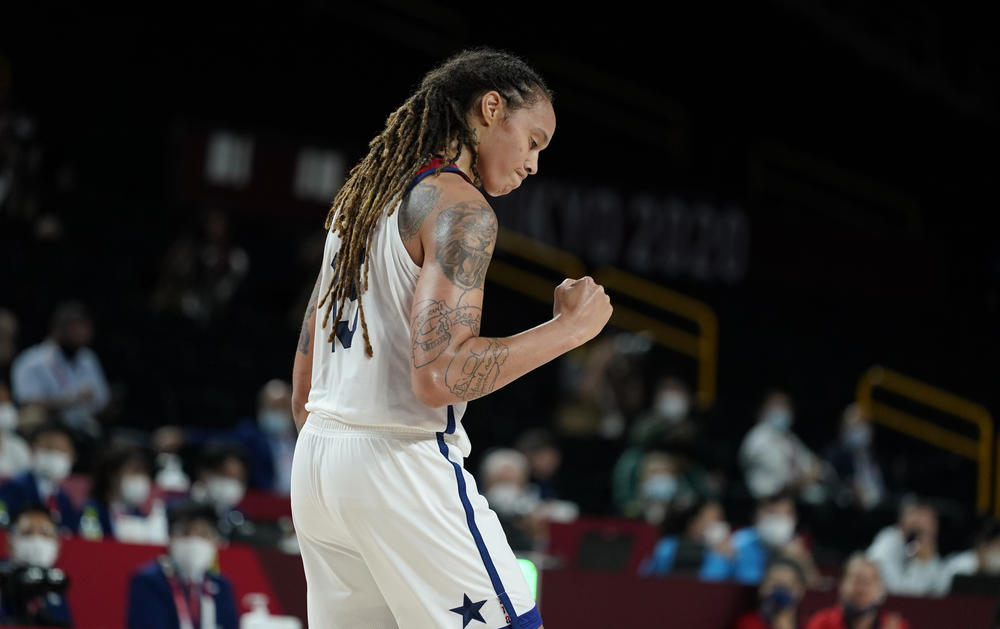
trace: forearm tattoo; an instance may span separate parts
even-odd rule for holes
[[[412,359],[415,368],[421,368],[437,359],[452,342],[452,328],[459,325],[467,326],[472,332],[472,336],[478,336],[480,327],[481,309],[475,306],[458,306],[452,309],[444,300],[423,300],[417,306],[419,310],[411,325],[413,339],[412,344]]]
[[[451,361],[446,371],[445,383],[450,392],[463,401],[471,400],[491,393],[495,388],[502,366],[507,359],[509,351],[508,346],[497,339],[483,338],[476,338],[469,341],[463,349]]]
[[[308,356],[311,345],[311,327],[308,322],[315,312],[319,295],[321,274],[316,279],[303,320],[298,343],[298,352]]]
[[[404,200],[400,208],[398,222],[399,231],[403,240],[409,240],[418,233],[425,218],[435,207],[441,194],[440,190],[432,184],[427,182],[422,182],[415,187]]]
[[[496,238],[497,224],[495,216],[489,206],[483,203],[462,202],[443,211],[438,216],[436,226],[436,252],[437,260],[446,276],[457,286],[465,290],[482,288]]]

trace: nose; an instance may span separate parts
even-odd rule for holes
[[[538,172],[538,162],[537,157],[533,157],[533,158],[526,162],[524,166],[525,171],[530,175],[537,174]]]

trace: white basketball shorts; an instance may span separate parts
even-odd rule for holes
[[[543,621],[495,513],[478,491],[475,480],[463,467],[463,457],[450,442],[450,435],[350,425],[310,414],[297,439],[291,477],[291,507],[307,584],[308,622],[310,629],[463,629],[470,627],[489,629],[538,629]]]

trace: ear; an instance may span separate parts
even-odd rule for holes
[[[496,90],[492,90],[484,94],[480,99],[479,114],[485,127],[499,120],[502,114],[503,108],[503,100],[500,94]]]

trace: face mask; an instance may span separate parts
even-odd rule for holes
[[[138,506],[144,503],[150,494],[151,483],[149,477],[143,474],[129,474],[122,477],[120,488],[121,499],[130,506]]]
[[[215,477],[208,481],[206,486],[208,498],[216,505],[221,508],[233,508],[241,501],[245,493],[245,489],[242,483],[236,479],[225,477]]]
[[[665,502],[669,501],[676,495],[678,488],[678,481],[673,475],[667,474],[655,474],[644,481],[642,485],[641,493],[644,498],[649,500]]]
[[[292,432],[292,421],[290,413],[275,409],[265,409],[259,413],[258,421],[263,431],[274,437],[284,437],[289,436]]]
[[[170,556],[176,563],[181,576],[189,580],[199,580],[212,567],[216,553],[216,547],[211,541],[197,536],[186,536],[173,539],[170,544]]]
[[[788,430],[792,424],[792,414],[790,410],[783,408],[775,408],[767,412],[764,417],[766,423],[777,430],[784,431]]]
[[[847,446],[853,449],[863,449],[867,447],[871,444],[872,436],[870,427],[864,424],[860,424],[852,427],[844,434],[844,441]]]
[[[1000,550],[995,549],[987,552],[984,558],[984,564],[982,567],[983,571],[991,575],[1000,575]]]
[[[657,413],[670,421],[676,422],[685,418],[689,409],[689,403],[687,398],[684,394],[670,391],[660,394],[657,398],[655,406]]]
[[[718,521],[709,525],[706,529],[704,535],[705,544],[709,546],[715,546],[721,543],[729,537],[730,533],[730,527],[726,522]]]
[[[791,517],[786,515],[768,515],[763,517],[756,527],[759,534],[764,543],[773,548],[781,547],[788,543],[793,537],[796,524],[795,520]]]
[[[33,456],[33,468],[35,472],[39,477],[52,482],[60,482],[68,476],[71,470],[73,462],[69,455],[62,452],[45,450],[37,450]]]
[[[58,541],[52,538],[40,535],[16,536],[12,541],[11,548],[11,559],[16,563],[31,566],[49,568],[53,566],[58,555]]]
[[[0,403],[0,431],[5,432],[12,432],[16,430],[18,422],[18,412],[13,403],[9,402]]]
[[[772,619],[779,613],[795,604],[797,600],[790,590],[783,586],[779,585],[773,588],[769,593],[764,596],[761,602],[761,610],[763,615],[767,618]]]

